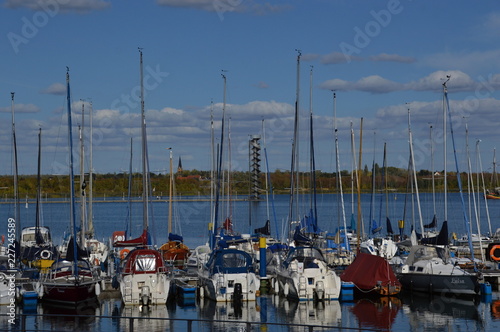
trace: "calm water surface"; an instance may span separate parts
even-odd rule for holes
[[[123,308],[119,299],[106,299],[97,304],[75,309],[39,304],[37,308],[18,308],[19,312],[45,314],[41,317],[27,316],[26,326],[35,330],[51,330],[124,331],[130,328],[130,321],[119,317],[142,317],[134,321],[134,330],[157,331],[183,331],[188,327],[184,321],[157,321],[146,318],[153,317],[184,319],[223,320],[228,322],[193,322],[193,331],[246,331],[245,321],[268,323],[261,326],[256,325],[252,329],[256,331],[303,331],[305,328],[277,327],[268,324],[275,323],[288,323],[322,325],[347,328],[404,331],[500,331],[500,293],[494,292],[492,296],[465,301],[453,298],[406,296],[388,299],[365,299],[354,302],[341,303],[336,301],[323,304],[301,303],[290,302],[275,296],[263,296],[254,303],[248,303],[240,307],[208,301],[154,307],[143,312],[136,308]],[[219,212],[222,221],[227,215],[232,215],[235,230],[246,234],[263,225],[268,216],[271,221],[273,235],[283,234],[283,224],[288,214],[288,196],[277,196],[267,204],[263,201],[252,205],[244,201],[222,203]],[[129,228],[132,238],[142,233],[142,203],[133,203],[130,212],[127,203],[120,199],[112,200],[107,198],[106,202],[98,201],[94,204],[94,220],[97,238],[107,240],[114,231]],[[405,233],[409,235],[411,222],[420,223],[417,201],[406,195],[397,193],[389,195],[389,202],[385,202],[385,195],[376,195],[373,205],[371,195],[362,195],[362,214],[366,230],[370,219],[385,220],[386,209],[396,231],[398,219],[405,219]],[[210,218],[210,202],[193,200],[174,203],[174,229],[183,235],[187,245],[192,248],[207,241],[207,225]],[[479,202],[480,209],[477,217],[468,211],[468,198],[465,199],[465,214],[458,194],[450,194],[448,206],[449,231],[460,235],[465,233],[465,215],[477,233],[477,219],[483,235],[500,227],[500,201],[488,201],[490,221],[488,222],[483,200]],[[43,224],[51,228],[54,241],[59,244],[69,225],[69,207],[67,203],[43,203]],[[323,194],[317,197],[319,226],[324,230],[334,231],[343,221],[338,195]],[[167,240],[168,203],[160,200],[152,204],[150,225],[155,243],[159,246]],[[420,203],[423,223],[429,223],[432,219],[434,209],[431,194],[420,194]],[[23,227],[34,225],[35,203],[23,203],[21,207],[21,222]],[[0,234],[7,234],[6,219],[13,214],[12,204],[0,204]],[[352,197],[348,194],[344,197],[347,222],[349,226],[352,208],[350,202]],[[442,194],[438,194],[437,214],[440,224],[444,217]],[[1,317],[0,329],[19,328],[11,326]],[[308,206],[309,197],[304,196],[299,199],[299,206]],[[48,314],[67,314],[73,317],[53,317]],[[89,318],[74,318],[76,314],[94,316]],[[114,318],[96,318],[95,315],[110,316]],[[6,307],[0,307],[2,313],[6,312]]]

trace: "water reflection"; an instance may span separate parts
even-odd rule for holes
[[[339,301],[327,301],[323,302],[305,301],[290,301],[283,297],[275,296],[271,298],[276,309],[276,321],[282,323],[287,324],[289,323],[307,325],[342,326],[341,317],[341,307]],[[303,330],[303,327],[296,327],[296,330]]]
[[[201,323],[202,327],[202,330],[211,331],[239,331],[246,330],[246,322],[260,322],[260,308],[257,304],[257,301],[227,302],[217,302],[207,299],[200,300],[198,313],[199,315],[199,319],[210,320],[216,320],[209,323]],[[222,320],[225,322],[220,322],[217,320]]]
[[[44,302],[38,305],[38,314],[43,315],[43,325],[44,329],[54,330],[93,331],[95,330],[95,326],[98,319],[95,316],[101,315],[100,306],[99,302],[95,298],[94,300],[82,302],[75,305]]]
[[[171,316],[169,308],[165,305],[140,306],[136,305],[126,306],[121,304],[114,316],[120,317],[122,318],[116,320],[118,329],[116,331],[159,331],[172,330],[174,321],[170,321],[165,319],[154,319],[157,318],[168,318]],[[123,317],[134,317],[133,320]]]
[[[403,309],[409,321],[410,326],[419,330],[429,331],[454,329],[458,325],[464,323],[468,325],[472,324],[476,326],[481,330],[484,325],[484,321],[478,309],[478,304],[477,299],[463,299],[455,297],[440,296],[410,295],[406,294],[403,298]]]
[[[393,325],[397,315],[402,306],[401,300],[396,297],[383,297],[379,298],[367,298],[358,300],[349,310],[356,316],[359,326],[363,328],[372,328],[390,330]]]

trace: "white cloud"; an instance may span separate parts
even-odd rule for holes
[[[14,109],[15,113],[37,113],[41,110],[40,109],[39,107],[33,104],[14,104]],[[0,112],[4,113],[5,112],[11,113],[12,110],[10,106],[8,107],[0,107]]]
[[[424,58],[419,62],[427,66],[435,68],[455,69],[463,71],[477,71],[486,69],[487,70],[500,68],[498,64],[498,59],[500,56],[500,49],[495,50],[469,52],[464,51],[460,52],[448,52],[432,54]]]
[[[450,79],[447,85],[450,91],[469,91],[474,89],[477,84],[470,76],[462,72],[457,70],[447,71],[440,70],[432,73],[431,74],[416,81],[405,84],[405,90],[426,91],[437,91],[441,89],[442,85],[449,75]]]
[[[500,89],[500,74],[491,75],[485,78],[481,77],[476,81],[464,72],[457,70],[448,71],[440,70],[432,73],[420,79],[406,83],[400,83],[389,80],[377,75],[368,76],[362,78],[357,81],[349,81],[338,79],[334,79],[325,81],[319,85],[320,89],[343,91],[359,91],[368,92],[376,94],[387,93],[398,91],[438,91],[442,90],[442,85],[449,75],[450,79],[447,85],[449,92],[459,92],[468,91],[483,94],[489,95],[494,91]],[[481,95],[476,96],[481,98]]]
[[[73,0],[69,1],[37,0],[6,0],[5,7],[10,8],[26,8],[30,9],[34,11],[39,11],[72,12],[86,13],[91,11],[98,10],[102,10],[107,8],[111,6],[111,2],[104,1],[100,0]]]
[[[324,55],[320,57],[321,61],[321,63],[326,64],[333,64],[346,63],[352,61],[361,61],[364,59],[363,58],[353,55],[346,57],[346,55],[340,52],[332,52],[332,53],[325,55]]]
[[[377,75],[373,75],[371,76],[365,77],[355,82],[351,82],[337,79],[326,81],[320,84],[320,88],[329,90],[344,91],[361,91],[373,93],[385,93],[397,91],[403,89],[403,86],[399,83],[385,79]]]
[[[41,93],[45,94],[62,95],[66,94],[66,86],[60,83],[53,83],[48,87],[42,90],[41,89]]]

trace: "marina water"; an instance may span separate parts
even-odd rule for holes
[[[187,322],[183,319],[196,319],[191,326],[193,331],[244,331],[249,329],[257,331],[306,331],[306,327],[274,326],[275,323],[288,324],[323,325],[331,327],[323,330],[337,330],[343,328],[402,331],[500,331],[500,292],[494,291],[492,295],[470,300],[436,296],[419,296],[402,294],[397,298],[364,299],[351,302],[334,301],[325,303],[295,302],[271,295],[260,296],[257,301],[246,303],[236,308],[231,304],[208,301],[181,303],[141,310],[137,307],[123,307],[119,297],[103,298],[100,302],[77,308],[70,308],[42,303],[34,308],[16,308],[18,315],[27,314],[23,323],[29,330],[129,331],[132,323],[134,330],[159,331],[187,331]],[[248,202],[244,200],[235,200],[231,203],[234,230],[249,234],[254,229],[263,226],[269,215],[273,236],[284,234],[288,210],[288,195],[276,195],[272,201]],[[131,237],[139,236],[142,231],[142,203],[132,203],[132,210],[128,212],[128,203],[121,198],[100,198],[94,202],[94,222],[97,239],[107,240],[115,230],[125,230],[131,215]],[[207,230],[210,219],[210,200],[206,197],[182,197],[174,206],[174,228],[183,235],[185,244],[192,248],[208,242]],[[388,205],[389,217],[393,224],[393,230],[397,232],[397,220],[405,219],[405,234],[409,235],[412,222],[419,223],[418,206],[411,196],[400,193],[390,193]],[[68,228],[69,204],[65,202],[42,202],[43,225],[51,229],[54,242],[59,244]],[[318,222],[321,229],[332,232],[344,223],[338,206],[339,196],[334,194],[319,194],[318,199]],[[153,215],[150,225],[154,243],[159,247],[168,240],[167,225],[168,203],[163,196],[153,202]],[[448,197],[448,218],[450,233],[456,233],[459,237],[466,233],[464,214],[458,193],[450,193]],[[371,195],[362,194],[363,222],[367,230],[371,214],[376,221],[385,220],[385,195],[378,194],[373,209]],[[432,194],[421,194],[420,199],[423,223],[430,223],[433,215]],[[35,203],[29,202],[21,207],[21,226],[34,226]],[[488,201],[492,232],[500,227],[500,201]],[[483,200],[479,215],[482,235],[488,233],[490,228]],[[5,221],[12,215],[13,204],[0,204],[0,220]],[[443,198],[437,193],[437,215],[440,226],[443,220]],[[2,330],[17,330],[22,326],[8,324],[6,316],[2,316],[0,326]],[[350,193],[344,196],[348,226],[351,214]],[[467,211],[465,215],[473,225],[473,231],[477,232],[475,214]],[[222,217],[228,213],[227,203],[221,204]],[[1,222],[0,234],[6,234],[6,222]],[[308,206],[309,196],[302,196],[303,205]],[[7,306],[1,306],[0,313],[7,313]],[[132,321],[122,317],[140,317]],[[170,318],[170,320],[157,320],[148,318]],[[247,321],[260,323],[248,326]],[[381,231],[385,236],[385,221]]]

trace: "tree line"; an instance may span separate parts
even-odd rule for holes
[[[358,172],[360,188],[362,192],[380,191],[387,190],[402,192],[411,192],[413,175],[408,170],[394,167],[381,168],[375,163],[375,180],[372,176],[373,172],[366,166]],[[126,197],[130,188],[132,197],[140,197],[142,193],[142,174],[133,172],[131,183],[129,173],[109,173],[105,174],[93,174],[93,197]],[[184,196],[199,195],[210,195],[211,189],[211,172],[193,169],[177,172],[174,176],[174,184],[175,194]],[[323,172],[318,170],[315,174],[316,181],[314,187],[311,180],[310,172],[299,172],[299,180],[300,192],[309,192],[314,188],[321,193],[339,193],[338,178],[336,173]],[[43,175],[41,179],[42,198],[63,198],[69,196],[70,186],[68,175]],[[250,172],[235,171],[230,174],[231,184],[223,183],[226,193],[230,190],[233,195],[248,195],[250,188]],[[268,183],[272,184],[273,193],[284,194],[290,192],[290,172],[277,170],[269,174]],[[18,179],[19,198],[36,199],[37,185],[37,177],[33,175],[20,175]],[[150,173],[152,196],[165,197],[169,195],[170,187],[170,175]],[[14,197],[14,180],[12,176],[0,176],[0,194],[2,199],[10,199]],[[428,170],[419,170],[417,174],[417,185],[421,192],[432,192],[432,172]],[[350,191],[352,184],[350,171],[344,170],[340,172],[344,192]],[[449,191],[458,191],[458,183],[456,173],[448,172],[447,181]],[[437,172],[434,177],[435,190],[439,192],[444,190],[443,172]],[[265,193],[266,174],[260,173],[260,187]],[[80,180],[76,175],[75,180],[75,194],[78,196],[81,189]],[[467,173],[461,173],[461,179],[465,191],[467,184]],[[88,197],[89,180],[87,174],[84,178]],[[484,174],[486,180],[491,178],[491,174]],[[357,191],[357,181],[354,181],[354,190]],[[477,175],[473,173],[473,178],[477,179]]]

